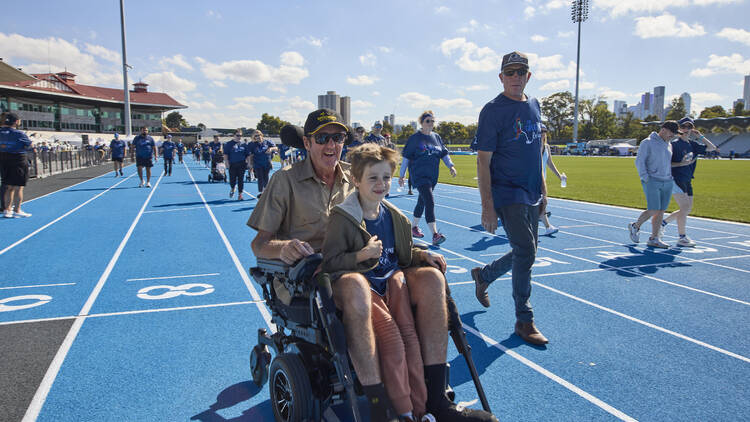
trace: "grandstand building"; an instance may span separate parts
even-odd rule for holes
[[[17,114],[21,120],[19,128],[24,130],[104,133],[124,133],[124,101],[123,90],[79,84],[75,82],[75,74],[68,72],[37,74],[28,74],[11,66],[0,59],[0,111],[11,111]],[[149,92],[147,83],[140,82],[133,84],[134,89],[129,91],[131,108],[131,125],[134,133],[144,126],[154,133],[162,133],[162,112],[187,108],[165,93]]]

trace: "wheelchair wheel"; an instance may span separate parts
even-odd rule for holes
[[[212,178],[210,174],[208,176],[208,182],[212,182]]]
[[[268,373],[271,356],[265,345],[257,344],[259,345],[254,346],[250,355],[250,367],[254,383],[259,387],[262,387],[268,380]]]
[[[270,368],[270,383],[269,388],[274,416],[277,421],[290,422],[307,420],[311,418],[313,403],[313,396],[310,381],[304,365],[299,356],[295,354],[284,353],[277,356],[272,362]]]

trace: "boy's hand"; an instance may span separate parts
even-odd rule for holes
[[[423,251],[423,259],[425,263],[440,270],[442,273],[446,273],[447,268],[446,262],[444,256],[439,254],[434,254],[428,251]]]
[[[362,250],[366,259],[379,259],[382,253],[382,241],[379,240],[377,236],[372,236],[369,240],[367,244]]]

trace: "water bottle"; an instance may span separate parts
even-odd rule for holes
[[[561,188],[566,188],[567,184],[567,177],[565,173],[563,173],[560,178],[561,182],[560,183]]]

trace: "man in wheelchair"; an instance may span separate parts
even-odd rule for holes
[[[291,269],[267,260],[278,260],[290,265],[321,251],[331,210],[355,190],[348,164],[339,161],[344,143],[348,140],[349,129],[335,111],[321,108],[308,116],[304,129],[288,126],[282,132],[282,141],[291,146],[307,149],[308,158],[275,173],[246,224],[258,232],[251,245],[260,267],[253,274],[257,281],[266,275],[265,291],[287,317],[274,310],[276,325],[296,326],[295,318],[315,320],[304,315],[294,315],[294,303],[311,291],[318,291],[309,297],[310,309],[316,309],[322,328],[328,335],[328,349],[333,358],[338,380],[347,389],[346,398],[351,401],[355,420],[359,420],[352,391],[347,386],[351,381],[345,349],[369,402],[371,421],[396,421],[381,379],[370,307],[370,284],[360,273],[345,273],[331,285],[324,273],[312,278],[310,268],[316,267],[319,261],[307,259],[302,265]],[[427,392],[427,411],[436,416],[438,421],[496,421],[495,417],[487,411],[472,409],[459,409],[447,396],[447,367],[446,360],[449,324],[449,306],[451,306],[451,336],[463,336],[455,305],[449,298],[444,277],[445,263],[443,257],[424,250],[424,260],[433,266],[405,269],[405,274],[421,348]],[[315,417],[313,408],[293,408],[292,393],[297,394],[297,400],[312,393],[305,389],[288,392],[283,382],[271,386],[271,394],[281,405],[273,404],[276,417],[282,420],[302,420]],[[485,409],[489,409],[471,360],[468,347],[458,348],[467,359]],[[342,315],[345,340],[336,335],[338,319],[333,315],[333,301]],[[299,360],[285,358],[283,365],[290,367],[296,366],[306,377],[308,372]],[[299,277],[299,272],[311,275],[306,279],[290,280],[290,274]],[[305,330],[299,327],[292,335],[305,336]],[[311,364],[325,366],[325,361]],[[309,389],[309,381],[301,383]],[[304,355],[306,351],[298,349],[299,354]],[[256,357],[261,351],[253,349]]]

